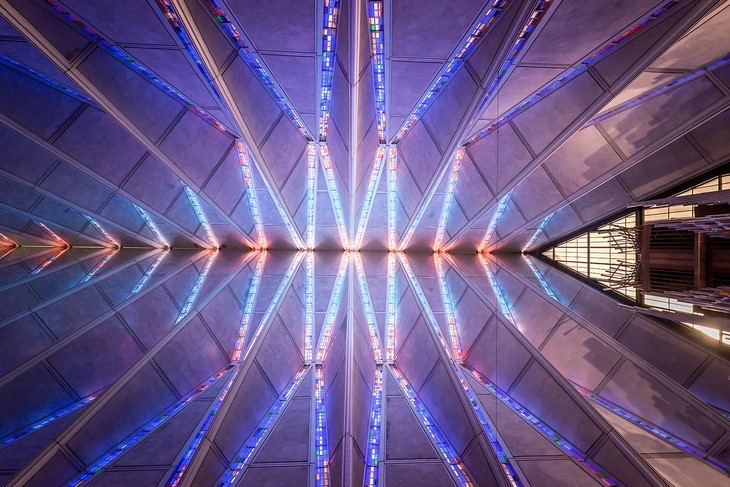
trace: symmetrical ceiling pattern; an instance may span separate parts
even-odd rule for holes
[[[247,1],[243,0],[0,0],[0,483],[11,485],[513,485],[727,485],[730,462],[730,367],[727,352],[614,301],[611,297],[523,252],[544,247],[728,162],[730,154],[730,2],[724,1],[467,0],[456,2],[401,0]]]

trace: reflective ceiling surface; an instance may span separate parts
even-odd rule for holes
[[[12,485],[541,486],[564,485],[729,485],[730,460],[730,363],[727,353],[694,333],[654,319],[529,254],[727,163],[730,156],[730,2],[702,0],[487,0],[286,1],[208,0],[0,0],[0,484]]]

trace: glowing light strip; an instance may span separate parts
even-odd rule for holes
[[[446,280],[443,265],[443,258],[439,253],[434,253],[434,260],[441,291],[445,317],[447,322],[451,344],[452,356],[455,360],[462,360],[462,351],[458,334],[453,307],[450,294]]]
[[[317,171],[316,148],[315,144],[309,143],[307,149],[308,153],[307,192],[307,249],[314,249],[315,243],[316,215],[317,181]]]
[[[356,272],[362,304],[368,327],[375,360],[382,361],[382,348],[375,314],[368,287],[361,257],[360,252],[354,252],[354,260]]]
[[[567,70],[557,78],[538,92],[519,103],[489,125],[465,141],[463,145],[468,146],[476,142],[495,130],[514,117],[554,91],[587,69],[589,65],[595,64],[644,27],[663,14],[678,3],[678,1],[671,0],[640,20],[626,31],[615,38],[606,45],[600,48],[580,63]],[[519,49],[525,41],[518,40],[514,45]],[[549,3],[546,0],[542,3]]]
[[[543,422],[527,409],[469,365],[464,362],[463,367],[469,373],[479,382],[487,388],[490,392],[515,413],[539,431],[570,456],[583,464],[594,476],[604,484],[610,486],[618,485],[616,481],[606,474],[581,451]]]
[[[315,487],[328,487],[330,483],[329,460],[329,455],[327,442],[326,421],[325,387],[323,366],[319,364],[315,366],[316,377],[315,375]]]
[[[376,487],[378,484],[379,464],[380,458],[380,445],[382,417],[382,406],[383,366],[379,364],[376,366],[371,403],[369,429],[364,479],[364,485],[368,487]]]
[[[537,228],[534,233],[524,247],[523,246],[522,252],[524,252],[530,248],[542,233],[547,225],[556,213],[554,212],[544,218],[541,222]]]
[[[501,465],[502,469],[512,487],[521,487],[523,484],[509,458],[501,444],[499,439],[496,433],[497,431],[488,417],[477,397],[472,390],[462,372],[461,368],[457,366],[455,369],[460,382],[479,421],[491,445],[492,449]]]
[[[396,257],[393,252],[389,252],[388,257],[387,280],[387,298],[386,321],[387,331],[386,354],[386,360],[392,362],[395,358],[395,342],[396,302],[396,272],[397,268]]]
[[[225,108],[226,105],[218,89],[195,48],[193,46],[189,36],[172,3],[168,0],[156,0],[158,6],[165,16],[178,37],[181,43],[188,53],[208,85],[211,89],[221,108]]]
[[[396,206],[397,192],[396,178],[397,174],[397,148],[393,146],[389,148],[389,156],[387,188],[388,189],[387,196],[388,228],[388,247],[390,251],[395,251],[397,246],[397,233],[396,218],[397,210]]]
[[[576,384],[573,384],[574,388],[584,397],[608,409],[624,419],[650,433],[691,454],[709,462],[730,474],[730,466],[720,462],[705,455],[700,451],[662,429],[655,426],[647,421],[640,418],[593,393],[589,390]]]
[[[35,78],[57,90],[62,92],[65,94],[91,105],[97,107],[96,103],[90,98],[84,94],[69,87],[59,82],[54,79],[20,63],[4,55],[0,54],[0,63],[7,65],[28,76]]]
[[[332,90],[334,75],[336,42],[339,7],[339,0],[324,0],[323,32],[322,49],[321,88],[320,106],[319,137],[319,141],[326,141],[331,107]]]
[[[239,54],[259,79],[266,89],[286,115],[306,139],[313,140],[313,138],[300,116],[296,113],[291,103],[285,96],[261,58],[245,41],[225,11],[216,0],[208,0],[205,4],[215,19],[237,49]]]
[[[33,270],[30,275],[36,275],[40,273],[69,249],[69,247],[65,247],[60,249],[57,253],[51,256]]]
[[[370,37],[371,51],[371,63],[373,75],[378,132],[379,140],[381,144],[386,144],[386,108],[385,97],[386,93],[385,84],[385,58],[384,47],[385,43],[384,30],[384,9],[382,0],[376,1],[368,1],[368,21]]]
[[[494,19],[504,7],[508,0],[495,0],[482,16],[480,21],[466,40],[457,54],[449,60],[427,92],[419,101],[415,108],[407,119],[403,123],[391,142],[396,145],[415,124],[430,106],[451,80],[458,69],[473,51],[478,42],[485,34],[488,29],[492,26]]]
[[[183,187],[194,211],[204,231],[209,242],[214,249],[220,248],[220,246],[205,214],[197,195],[190,187],[183,183]]]
[[[149,81],[158,88],[195,113],[222,132],[232,137],[236,137],[236,134],[224,125],[207,111],[188,98],[181,92],[169,85],[154,73],[141,64],[127,52],[103,38],[101,34],[92,29],[54,0],[46,0],[47,3],[68,20],[75,25],[106,51],[118,60],[122,62],[138,74]]]
[[[500,67],[499,71],[492,81],[477,109],[474,113],[477,118],[490,101],[492,101],[492,97],[524,46],[525,43],[535,28],[542,18],[552,2],[552,0],[541,0],[533,9],[531,13],[516,39],[510,51]]]
[[[0,254],[0,260],[1,260],[14,251],[19,247],[12,247],[8,248],[6,247],[7,251],[6,249],[5,253]]]
[[[455,191],[464,154],[464,150],[460,148],[455,152],[453,160],[452,167],[447,185],[441,214],[439,220],[434,246],[435,251],[439,250],[441,247],[448,219],[455,196]]]
[[[506,209],[508,203],[512,194],[512,189],[509,192],[502,196],[498,203],[494,214],[493,214],[484,236],[478,248],[478,252],[482,252],[486,248],[494,233],[497,225],[501,219]]]
[[[693,79],[704,76],[710,71],[718,68],[730,62],[730,55],[725,57],[706,66],[696,71],[680,77],[666,84],[649,91],[631,99],[609,110],[603,112],[591,119],[587,124],[592,124],[608,118],[614,114],[639,104],[648,99],[670,90]]]
[[[234,458],[226,471],[221,477],[216,486],[228,486],[234,484],[246,465],[248,465],[253,458],[254,454],[265,438],[294,394],[301,384],[310,366],[306,363],[297,373],[268,411],[242,448]]]
[[[447,438],[436,424],[432,416],[405,377],[395,364],[390,366],[408,402],[420,420],[421,424],[426,430],[428,436],[436,448],[442,458],[448,465],[451,472],[460,485],[472,487],[476,485],[469,477],[467,472],[461,460]]]
[[[57,420],[77,410],[96,399],[99,394],[89,396],[67,407],[52,414],[29,426],[18,432],[0,439],[0,448],[3,448]]]
[[[532,258],[526,256],[522,256],[531,270],[537,279],[543,289],[550,297],[559,302],[558,298],[554,293],[549,285],[543,276],[538,270],[532,261]]]
[[[159,228],[147,211],[134,203],[134,206],[142,218],[145,222],[147,226],[152,232],[155,236],[159,244],[166,248],[171,248],[169,243],[159,229]]]
[[[361,247],[373,205],[377,189],[382,173],[386,151],[385,146],[381,145],[376,151],[374,164],[363,205],[357,232],[355,239],[355,248],[358,249]]]
[[[167,485],[175,487],[179,485],[191,461],[212,423],[214,418],[231,389],[235,379],[240,371],[240,367],[229,365],[224,371],[219,373],[221,376],[227,370],[233,368],[230,379],[213,403],[204,421],[193,440],[188,447],[185,453],[178,463],[175,470],[168,479]]]
[[[342,245],[347,250],[351,250],[350,247],[341,200],[337,186],[334,171],[331,160],[329,150],[326,144],[320,144],[320,156],[325,177],[326,186],[328,191]]]
[[[70,245],[64,240],[54,232],[46,225],[44,223],[35,221],[35,223],[44,229],[55,241],[59,243],[63,246],[66,247],[70,247]]]
[[[344,252],[341,259],[336,278],[334,287],[332,292],[322,328],[316,359],[317,361],[321,361],[325,358],[331,338],[333,327],[342,297],[343,286],[351,252]]]
[[[264,324],[266,324],[275,311],[278,304],[283,294],[286,290],[296,270],[304,257],[305,252],[297,252],[281,281],[279,286],[274,294],[266,311],[262,317],[254,335],[242,359],[240,360],[245,361],[252,349],[253,344],[257,341],[265,327]]]
[[[442,347],[449,357],[453,359],[451,349],[447,343],[439,326],[438,322],[429,305],[426,297],[409,263],[408,258],[404,253],[398,253],[398,257],[414,291],[423,308],[425,316]]]
[[[314,275],[315,256],[313,251],[308,251],[306,258],[306,278],[305,301],[305,361],[311,362],[313,355],[314,312],[314,294],[315,290]]]
[[[260,249],[268,248],[263,226],[263,221],[260,209],[252,172],[251,164],[247,148],[244,142],[240,141],[236,141],[236,146],[242,171],[244,182],[245,182],[247,195],[257,235],[257,243]]]
[[[235,362],[239,362],[241,358],[243,348],[245,343],[245,339],[248,332],[256,298],[262,276],[267,253],[262,251],[259,256],[249,288],[244,308],[244,312],[241,324],[239,328],[238,336],[231,359]]]
[[[18,244],[6,236],[4,234],[0,233],[0,245],[5,246],[9,246],[18,247]]]
[[[135,295],[141,291],[164,259],[169,253],[169,250],[166,250],[159,253],[156,258],[152,265],[145,271],[142,277],[138,283],[135,287],[130,293],[128,297],[129,298]]]
[[[498,284],[497,283],[495,275],[491,269],[487,260],[482,254],[480,257],[491,287],[494,293],[500,310],[503,316],[515,327],[515,321],[511,313],[510,309]]]
[[[87,282],[115,255],[122,249],[118,248],[106,254],[82,279],[79,283],[80,284]]]
[[[100,233],[101,233],[105,240],[110,243],[115,247],[120,248],[121,246],[103,227],[98,221],[91,217],[87,215],[85,216],[92,226]]]
[[[219,379],[230,368],[226,367],[209,378],[194,391],[190,393],[167,410],[157,415],[148,423],[119,444],[102,458],[90,466],[67,485],[75,487],[82,484],[103,469],[131,447],[147,436],[161,424],[167,420],[186,405],[193,401],[198,397]]]
[[[218,254],[218,251],[213,251],[208,257],[198,277],[195,282],[187,299],[174,325],[176,325],[184,319],[190,311],[206,279],[214,261]]]

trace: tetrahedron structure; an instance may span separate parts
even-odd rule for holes
[[[603,2],[596,0],[272,0],[0,0],[0,485],[277,486],[669,486],[730,484],[730,310],[721,308],[730,274],[724,224],[730,229],[730,56],[730,2],[718,0]],[[657,281],[643,281],[658,241],[665,261],[680,242],[693,244],[693,272],[671,268]],[[648,208],[687,206],[659,221]]]

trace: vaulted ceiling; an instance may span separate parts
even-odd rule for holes
[[[202,0],[0,0],[0,412],[0,480],[15,485],[55,485],[71,481],[107,485],[212,485],[220,480],[243,485],[358,485],[374,474],[380,485],[579,485],[684,485],[701,478],[708,485],[726,485],[730,453],[730,361],[696,336],[686,336],[519,252],[541,248],[727,163],[730,156],[730,2],[715,0],[464,0],[302,1]]]

